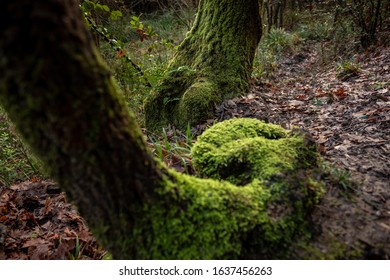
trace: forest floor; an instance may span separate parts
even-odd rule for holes
[[[312,48],[300,51],[283,59],[272,77],[266,83],[254,80],[251,92],[246,96],[226,101],[216,107],[215,117],[191,129],[195,134],[199,134],[212,123],[235,117],[250,117],[282,125],[285,129],[298,126],[309,132],[317,142],[321,153],[328,163],[329,172],[338,179],[339,185],[329,185],[327,194],[313,214],[313,223],[322,225],[314,242],[319,252],[328,252],[329,257],[338,258],[338,248],[329,248],[322,245],[333,242],[324,242],[333,236],[358,252],[363,250],[365,259],[390,259],[390,85],[390,48],[380,47],[359,55],[357,62],[359,66],[353,69],[329,64],[325,66],[321,64],[321,55]],[[100,259],[106,254],[93,238],[84,221],[66,200],[65,196],[56,185],[50,182],[33,179],[11,187],[0,189],[0,259]],[[172,161],[167,164],[175,167]]]
[[[330,172],[342,183],[336,188],[331,188],[313,215],[313,221],[317,224],[321,224],[320,234],[317,241],[318,249],[329,252],[332,248],[321,248],[323,241],[330,236],[336,236],[352,247],[365,252],[365,258],[382,259],[390,259],[390,48],[380,47],[357,56],[354,69],[330,64],[324,67],[321,63],[322,58],[319,52],[313,51],[315,48],[306,49],[284,59],[271,79],[266,83],[258,83],[247,96],[226,101],[217,107],[215,117],[220,121],[234,117],[250,117],[278,124],[288,129],[297,126],[309,132],[316,141],[325,160],[330,163]],[[345,195],[348,188],[352,195]],[[203,126],[199,126],[199,130],[203,130]]]

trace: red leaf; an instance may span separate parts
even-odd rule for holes
[[[121,58],[125,56],[125,52],[123,50],[119,50],[117,53],[117,58]]]

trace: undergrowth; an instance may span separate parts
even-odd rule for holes
[[[256,56],[254,62],[254,68],[252,74],[253,78],[262,78],[267,77],[271,75],[273,71],[277,69],[279,62],[283,55],[289,52],[294,52],[298,50],[302,40],[298,33],[294,32],[292,33],[288,32],[281,28],[273,28],[270,32],[266,33],[261,40],[257,49]]]
[[[111,46],[105,42],[100,43],[100,48],[104,58],[112,70],[124,94],[130,108],[135,114],[138,122],[143,126],[143,104],[145,100],[151,93],[153,88],[156,87],[164,75],[170,60],[179,43],[184,39],[185,34],[188,30],[188,26],[182,22],[184,17],[187,21],[191,21],[195,13],[183,12],[180,17],[174,11],[168,11],[164,14],[142,15],[124,15],[119,19],[110,23],[107,27],[107,33],[117,40],[125,52],[129,54],[133,62],[143,71],[142,75],[129,63],[125,60],[121,58],[125,55],[121,51],[113,50]]]
[[[191,149],[195,141],[189,126],[188,125],[185,132],[176,129],[171,127],[165,128],[162,129],[162,133],[158,135],[152,133],[148,133],[147,138],[148,143],[152,153],[156,158],[165,163],[168,167],[173,168],[177,171],[183,173],[189,174],[193,174],[194,170],[192,164]]]
[[[142,74],[123,58],[124,52],[113,49],[107,42],[100,42],[101,53],[111,69],[123,92],[129,108],[134,112],[138,123],[143,127],[144,122],[143,105],[145,100],[162,79],[172,56],[188,30],[195,16],[195,11],[190,10],[176,11],[171,10],[161,14],[137,15],[125,14],[120,18],[114,21],[110,21],[106,28],[106,33],[116,40],[126,53],[130,55],[132,61],[142,70]],[[184,132],[169,127],[162,130],[160,134],[148,134],[147,142],[153,155],[178,171],[190,174],[193,172],[190,154],[193,139],[189,128]]]
[[[258,79],[270,77],[280,64],[281,59],[299,52],[309,46],[314,49],[318,53],[320,58],[318,62],[321,66],[335,62],[338,63],[351,59],[355,53],[362,50],[358,39],[359,35],[352,22],[347,18],[335,18],[333,11],[318,10],[316,11],[303,11],[298,15],[289,12],[286,22],[294,22],[294,24],[286,24],[286,28],[272,27],[269,31],[265,31],[259,44],[254,62],[254,70],[252,76]]]
[[[9,120],[1,107],[0,108],[0,186],[8,186],[23,181],[35,178],[42,177],[40,170],[40,162],[30,153],[28,149],[23,143],[16,132],[14,127]]]

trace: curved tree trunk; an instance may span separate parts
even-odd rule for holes
[[[154,190],[161,181],[162,176],[146,148],[141,133],[122,100],[112,79],[110,71],[103,63],[94,44],[90,41],[81,16],[79,7],[72,1],[22,1],[6,1],[2,8],[0,23],[1,29],[0,52],[0,102],[6,109],[26,140],[50,170],[50,174],[57,179],[72,201],[78,208],[96,234],[115,242],[110,248],[117,257],[123,255],[123,245],[119,241],[132,230],[140,211],[146,202],[151,203],[155,198]]]
[[[237,1],[233,0],[200,0],[197,17],[192,28],[180,46],[169,67],[167,75],[157,91],[146,103],[145,108],[147,128],[151,130],[159,129],[168,124],[173,124],[180,127],[184,127],[188,124],[196,124],[213,114],[214,103],[245,93],[248,89],[255,51],[261,36],[261,24],[258,0]]]
[[[253,120],[235,120],[216,125],[201,137],[194,152],[202,174],[215,179],[202,179],[176,173],[151,158],[140,131],[125,105],[108,69],[103,63],[85,29],[76,1],[38,0],[10,0],[4,2],[0,14],[0,101],[26,141],[43,161],[48,170],[77,207],[99,241],[118,259],[160,259],[307,258],[348,257],[349,249],[337,240],[319,247],[312,243],[313,224],[310,219],[311,212],[323,193],[322,183],[318,181],[317,156],[313,143],[299,133],[286,131],[278,126],[266,124]]]

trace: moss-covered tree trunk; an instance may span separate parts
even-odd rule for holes
[[[255,51],[261,36],[261,24],[258,0],[247,0],[243,1],[229,0],[200,0],[197,16],[192,28],[178,49],[168,69],[166,77],[152,97],[145,103],[146,121],[147,129],[156,130],[170,123],[183,128],[188,124],[195,124],[209,117],[213,112],[214,104],[220,102],[224,99],[233,97],[245,93],[248,89]]]
[[[145,146],[143,138],[138,127],[120,98],[109,69],[103,63],[96,48],[89,38],[76,1],[37,1],[22,0],[2,2],[0,22],[0,101],[18,127],[25,139],[44,161],[52,176],[58,180],[60,184],[96,233],[110,240],[113,253],[119,257],[124,252],[120,240],[131,232],[138,216],[146,201],[150,204],[155,199],[154,189],[161,180],[161,175]]]
[[[202,179],[176,173],[151,158],[140,131],[126,107],[108,69],[103,63],[87,33],[76,1],[38,0],[9,0],[2,3],[0,14],[0,101],[26,141],[43,161],[47,169],[78,208],[99,241],[110,250],[114,258],[155,259],[295,258],[311,256],[308,243],[312,237],[311,212],[323,193],[323,187],[316,172],[318,156],[314,145],[299,133],[286,131],[280,127],[253,120],[237,119],[216,125],[200,137],[193,151],[194,161],[201,175],[213,179]]]

